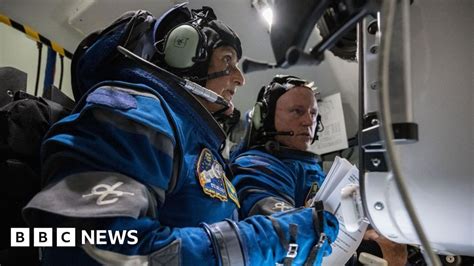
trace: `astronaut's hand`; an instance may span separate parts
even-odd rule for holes
[[[406,265],[407,261],[408,254],[406,245],[393,242],[383,236],[378,234],[374,229],[370,229],[365,232],[364,239],[367,240],[371,240],[376,241],[382,251],[383,257],[388,263],[388,265],[392,266],[401,266]]]
[[[300,208],[289,211],[278,213],[270,216],[273,226],[279,237],[280,243],[287,252],[281,262],[288,260],[296,264],[302,264],[306,262],[317,265],[321,263],[323,257],[331,254],[332,250],[330,244],[336,239],[339,229],[338,221],[334,215],[326,211],[318,211],[314,208]]]

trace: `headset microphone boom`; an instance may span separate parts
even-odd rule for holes
[[[118,51],[126,57],[130,59],[142,67],[152,72],[161,78],[167,80],[177,83],[189,91],[193,94],[198,96],[212,103],[215,103],[229,108],[230,104],[222,97],[216,93],[210,90],[205,88],[198,84],[189,80],[181,78],[170,72],[156,65],[151,62],[144,59],[133,53],[127,49],[121,46],[117,46]]]

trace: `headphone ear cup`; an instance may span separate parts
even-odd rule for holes
[[[201,36],[199,30],[191,25],[187,24],[183,24],[176,27],[170,31],[165,40],[164,49],[164,61],[171,67],[180,69],[192,67],[195,63],[194,59],[195,59],[198,53],[200,48]]]
[[[263,104],[261,102],[257,102],[254,107],[253,109],[252,116],[252,124],[255,130],[258,130],[263,127],[262,111]]]

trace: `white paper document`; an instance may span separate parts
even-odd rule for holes
[[[321,102],[318,102],[319,112],[322,118],[322,122],[324,129],[323,131],[318,133],[319,138],[310,148],[311,151],[319,155],[348,148],[348,143],[341,97],[340,93],[337,93],[323,98]]]
[[[332,248],[332,255],[323,258],[322,265],[339,265],[343,266],[350,258],[354,253],[362,240],[368,225],[366,222],[362,222],[358,230],[354,232],[349,232],[345,227],[340,207],[341,203],[341,190],[346,186],[350,184],[359,184],[359,172],[356,166],[352,165],[345,159],[338,157],[337,156],[326,178],[317,194],[315,196],[315,200],[322,200],[326,210],[333,212],[339,222],[339,233],[337,239],[331,244]]]
[[[331,193],[334,192],[335,188],[341,181],[349,170],[350,170],[353,165],[346,160],[336,156],[335,160],[332,165],[323,183],[315,196],[315,200],[322,200],[322,199],[326,200]]]

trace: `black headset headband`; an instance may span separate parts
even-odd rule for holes
[[[162,56],[159,60],[163,64],[157,63],[172,72],[178,75],[194,81],[204,86],[206,80],[230,74],[229,68],[218,72],[209,74],[207,72],[213,50],[221,46],[229,46],[235,49],[238,59],[242,56],[241,42],[237,34],[229,27],[217,18],[212,8],[205,6],[201,9],[189,11],[186,7],[182,6],[185,12],[177,13],[176,22],[173,20],[174,16],[167,18],[167,22],[164,26],[167,30],[164,36],[164,31],[159,28],[155,31],[160,33],[155,36],[157,49]],[[184,25],[192,28],[198,36],[198,40],[196,45],[185,46],[191,48],[187,50],[192,54],[189,56],[185,56],[189,53],[184,53],[185,62],[192,62],[181,67],[171,66],[174,64],[168,64],[167,58],[166,54],[173,54],[170,58],[176,58],[173,53],[168,53],[167,47],[178,47],[174,44],[169,46],[168,44],[176,41],[174,33],[179,31]],[[183,22],[183,14],[187,14],[187,19]],[[183,38],[183,48],[186,44],[186,38]],[[174,27],[169,28],[168,24],[174,24]],[[184,56],[180,51],[177,56]]]
[[[263,107],[262,117],[263,127],[265,131],[275,131],[274,123],[276,104],[279,98],[285,93],[289,90],[295,87],[304,86],[313,89],[313,83],[295,76],[287,75],[276,75],[273,79],[267,86],[262,87],[258,97],[262,97],[258,101],[262,103]]]
[[[253,113],[252,122],[252,127],[249,146],[265,144],[268,140],[273,140],[275,135],[279,135],[275,128],[275,117],[276,103],[281,96],[289,90],[295,87],[304,86],[314,90],[313,83],[295,76],[287,75],[276,75],[268,85],[262,87],[257,97],[256,108],[258,104],[259,111]],[[321,117],[318,113],[317,120],[317,132],[321,123]],[[312,142],[314,142],[318,137],[316,132]],[[261,128],[255,128],[255,124],[260,124],[261,124]],[[254,123],[256,119],[258,122]],[[317,93],[315,93],[316,98]]]

